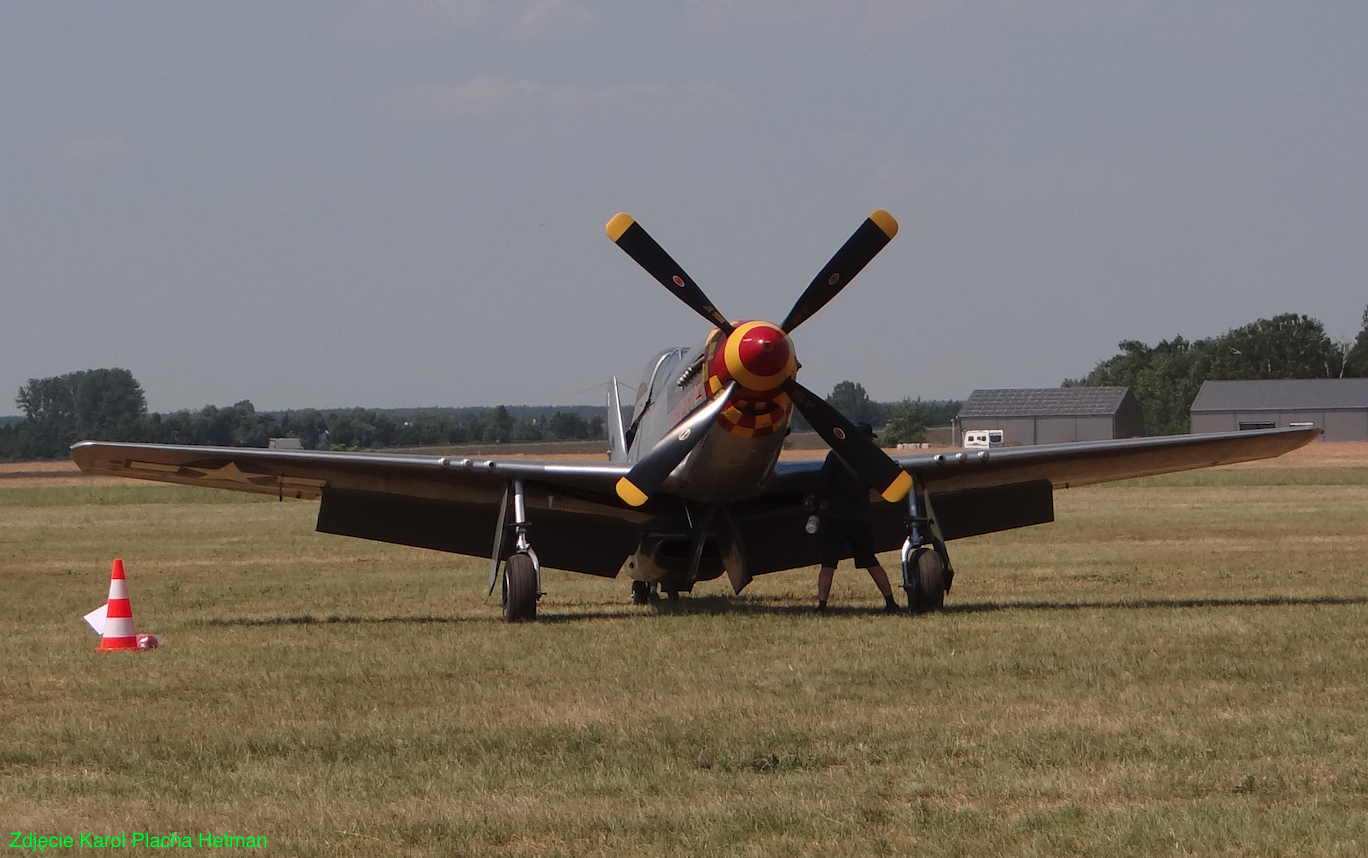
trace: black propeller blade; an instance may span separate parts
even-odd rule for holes
[[[737,388],[737,384],[733,382],[715,396],[703,404],[677,425],[642,458],[631,469],[616,485],[617,495],[632,506],[642,506],[659,487],[674,469],[703,437],[715,418],[722,411]]]
[[[904,498],[912,487],[912,478],[893,460],[829,404],[799,384],[790,374],[781,386],[820,436],[890,503]],[[780,327],[786,335],[812,316],[835,297],[897,234],[898,223],[886,210],[873,211],[804,291]],[[641,506],[697,444],[738,387],[736,381],[693,412],[652,449],[616,485],[618,496],[633,506]],[[684,271],[630,215],[620,212],[605,225],[608,236],[659,282],[730,337],[735,330]]]
[[[644,269],[691,308],[718,327],[726,334],[730,334],[733,328],[723,315],[716,309],[698,286],[654,239],[627,213],[618,213],[608,223],[605,229],[609,238],[613,241]]]
[[[898,223],[887,211],[881,209],[873,212],[852,235],[808,286],[779,327],[789,334],[837,295],[889,242],[898,232]]]
[[[832,406],[792,379],[784,383],[784,390],[812,427],[827,443],[839,455],[889,502],[896,502],[906,496],[912,486],[912,478],[881,449]]]

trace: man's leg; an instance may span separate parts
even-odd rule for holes
[[[892,597],[892,589],[890,581],[885,570],[881,565],[877,563],[866,568],[866,570],[878,588],[880,592],[886,599]]]
[[[835,566],[824,566],[819,570],[818,583],[818,605],[817,609],[820,613],[825,610],[834,578]]]
[[[861,522],[851,527],[850,540],[856,564],[866,570],[885,599],[885,611],[891,613],[898,611],[898,606],[892,594],[892,588],[886,572],[878,561],[874,551],[874,543],[872,527],[869,522]]]
[[[892,593],[892,588],[886,572],[878,562],[865,568],[885,599],[885,613],[896,613],[899,609],[896,601]]]

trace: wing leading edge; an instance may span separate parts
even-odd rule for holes
[[[1307,444],[1323,434],[1317,427],[1139,438],[1096,442],[1082,442],[984,450],[963,450],[894,457],[897,464],[920,481],[928,493],[937,494],[1046,480],[1054,490],[1276,457]],[[822,461],[780,462],[776,486],[795,491],[811,491]]]

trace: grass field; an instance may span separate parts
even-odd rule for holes
[[[268,839],[264,852],[283,855],[987,855],[1360,855],[1368,848],[1368,468],[1352,462],[1310,466],[1296,458],[1284,465],[1228,469],[1057,493],[1056,524],[951,544],[958,575],[943,615],[887,618],[868,578],[845,565],[837,574],[833,616],[811,615],[815,569],[766,576],[737,598],[719,582],[674,607],[629,608],[626,583],[550,572],[539,624],[506,627],[482,592],[487,563],[312,533],[313,505],[167,487],[85,481],[0,481],[0,704],[0,816],[7,834],[211,833]],[[80,616],[104,600],[112,557],[124,558],[139,629],[167,637],[158,652],[101,654]]]

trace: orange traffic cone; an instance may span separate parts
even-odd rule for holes
[[[139,650],[123,566],[121,559],[114,559],[113,564],[102,641],[98,651],[131,650]]]

